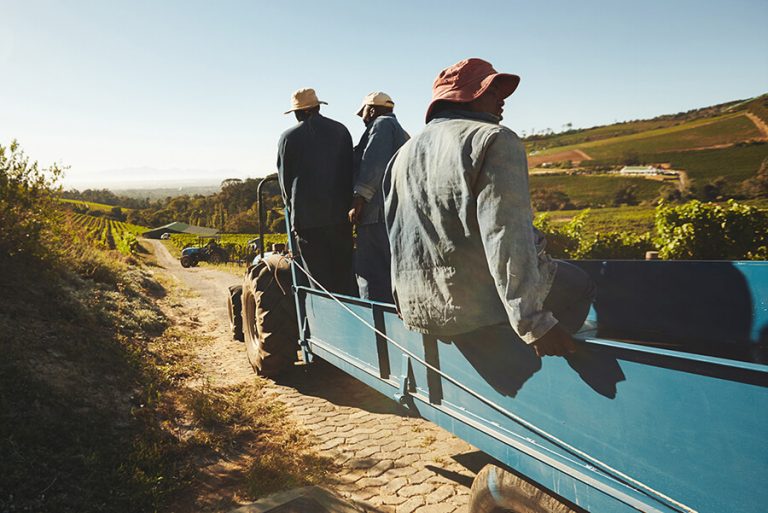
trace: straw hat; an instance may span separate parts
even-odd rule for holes
[[[303,88],[294,92],[291,98],[291,109],[285,112],[286,115],[294,111],[308,109],[319,106],[321,104],[327,104],[327,102],[318,100],[315,90],[311,88]]]
[[[363,100],[360,108],[357,115],[362,117],[364,108],[369,105],[374,106],[381,106],[393,108],[395,104],[394,103],[390,96],[385,93],[381,92],[372,92],[367,95]]]
[[[496,84],[504,98],[512,94],[519,84],[520,77],[513,74],[498,73],[489,62],[476,58],[470,58],[459,62],[441,71],[433,84],[432,98],[426,114],[426,120],[429,121],[436,102],[443,100],[462,103],[474,100],[481,96],[492,83]]]

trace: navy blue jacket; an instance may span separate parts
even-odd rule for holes
[[[292,228],[298,230],[349,223],[347,216],[352,198],[353,174],[353,152],[351,135],[344,125],[318,113],[284,132],[279,139],[277,166],[284,201],[289,209]]]

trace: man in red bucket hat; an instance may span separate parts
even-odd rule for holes
[[[515,132],[500,124],[505,99],[515,91],[521,79],[517,75],[498,73],[489,62],[471,57],[443,70],[434,81],[432,99],[427,109],[425,130],[405,144],[389,164],[384,182],[386,219],[391,248],[393,293],[404,322],[410,329],[444,338],[472,340],[479,344],[493,336],[515,339],[509,328],[538,355],[565,355],[576,350],[571,334],[581,329],[595,294],[595,286],[585,273],[571,264],[553,261],[544,251],[545,239],[532,225],[526,152]]]

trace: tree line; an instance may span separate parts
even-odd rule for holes
[[[115,206],[112,211],[99,214],[109,217],[120,216],[119,220],[142,226],[155,227],[175,222],[182,222],[194,225],[215,228],[226,233],[257,233],[259,229],[259,209],[257,189],[262,178],[250,179],[229,179],[222,181],[220,192],[209,195],[183,195],[154,200],[146,198],[140,199],[117,195],[107,189],[78,191],[70,190],[62,193],[62,198],[102,203]],[[284,230],[284,216],[279,185],[274,181],[266,184],[264,190],[264,207],[266,215],[264,231],[268,233],[277,233]],[[130,209],[127,213],[119,212],[120,207]],[[71,207],[77,210],[85,207],[76,205]]]

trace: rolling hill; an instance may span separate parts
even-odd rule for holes
[[[722,177],[721,193],[727,197],[738,195],[741,182],[754,176],[768,156],[768,94],[745,101],[736,101],[687,112],[662,116],[649,120],[641,120],[546,135],[537,135],[524,139],[529,156],[532,189],[555,189],[566,193],[576,205],[597,207],[611,204],[616,192],[633,184],[638,201],[651,202],[659,196],[662,176],[640,177],[621,176],[614,173],[626,165],[651,165],[679,171],[679,179],[665,180],[668,185],[699,188]]]

